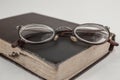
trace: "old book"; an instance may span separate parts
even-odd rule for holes
[[[55,28],[61,26],[68,26],[72,28],[73,28],[79,25],[79,24],[74,23],[58,19],[42,15],[34,13],[27,13],[29,14],[25,14],[12,17],[0,20],[0,54],[17,63],[28,70],[41,77],[48,80],[68,80],[72,78],[79,73],[83,71],[90,66],[97,62],[110,52],[113,48],[114,47],[107,42],[103,44],[99,45],[91,45],[81,42],[79,42],[79,44],[74,43],[68,38],[61,37],[59,40],[55,42],[53,41],[43,44],[36,45],[26,44],[21,48],[20,47],[12,48],[11,45],[14,42],[19,39],[18,33],[16,29],[16,26],[21,25],[30,24],[32,23],[43,24],[53,27],[51,28]],[[114,34],[111,34],[111,38],[114,39]],[[14,56],[12,55],[15,54]]]

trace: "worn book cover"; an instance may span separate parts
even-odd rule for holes
[[[74,56],[75,56],[88,49],[92,47],[92,45],[81,42],[77,43],[72,42],[69,38],[68,36],[67,38],[63,37],[60,38],[56,41],[51,41],[47,43],[43,44],[36,45],[26,44],[21,48],[15,48],[15,49],[11,47],[11,44],[15,42],[15,41],[19,39],[18,33],[16,29],[16,26],[20,25],[33,24],[31,23],[40,24],[44,24],[50,26],[54,29],[60,26],[68,26],[72,28],[74,28],[80,24],[73,23],[71,22],[58,19],[46,16],[34,13],[27,13],[29,14],[25,14],[12,17],[0,20],[0,53],[5,56],[26,68],[27,69],[31,71],[39,76],[44,77],[42,78],[53,80],[53,79],[57,80],[65,78],[64,79],[68,78],[67,77],[73,78],[77,74],[75,73],[70,73],[75,75],[74,76],[70,77],[70,75],[66,74],[66,77],[60,78],[58,79],[53,76],[57,74],[55,71],[60,67],[59,65],[65,62]],[[80,73],[87,69],[87,68],[93,64],[94,64],[104,57],[104,56],[108,54],[104,53],[106,54],[100,56],[99,59],[97,57],[95,61],[85,67],[84,70],[80,71]],[[12,55],[10,54],[18,52],[21,56],[22,57],[14,58],[9,56]],[[109,53],[109,51],[113,49],[113,46],[107,43],[106,50],[107,48],[107,53]],[[37,72],[37,71],[32,68],[37,67],[40,69],[43,69]],[[71,67],[75,65],[71,65],[68,67]],[[64,65],[67,65],[66,67],[67,69],[68,65],[67,64]],[[114,35],[112,37],[114,40]],[[25,61],[26,59],[26,63],[24,63]],[[43,70],[43,73],[41,73],[42,71]],[[3,46],[4,48],[4,49],[2,48]],[[44,73],[45,70],[46,73]],[[77,56],[76,58],[78,58]],[[28,67],[27,65],[28,63]],[[31,64],[31,68],[30,66]],[[72,71],[71,69],[70,71]],[[8,45],[10,46],[7,46]],[[27,54],[24,54],[25,53]],[[68,71],[69,73],[69,70]],[[78,74],[78,71],[77,73]],[[60,73],[59,74],[60,76]]]

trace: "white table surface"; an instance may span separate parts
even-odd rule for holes
[[[112,32],[116,33],[117,37],[116,36],[116,41],[120,43],[120,0],[0,0],[0,19],[12,16],[29,12],[35,12],[50,16],[66,20],[71,21],[77,23],[89,23],[87,22],[97,23],[105,25],[110,26]],[[88,71],[83,74],[84,75],[79,76],[76,80],[120,80],[120,45],[119,47],[115,47],[114,51],[106,58]],[[31,74],[23,69],[8,61],[0,57],[0,80],[41,80],[41,79]]]

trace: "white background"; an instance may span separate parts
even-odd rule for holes
[[[116,41],[120,43],[120,0],[0,0],[0,19],[16,15],[29,12],[35,12],[50,16],[66,20],[71,21],[77,23],[89,23],[87,22],[97,23],[105,25],[110,26],[112,32],[116,33],[117,37]],[[114,51],[106,58],[91,69],[76,79],[77,80],[120,80],[120,47],[115,47]],[[42,80],[37,77],[29,73],[21,68],[6,60],[0,57],[0,80]]]

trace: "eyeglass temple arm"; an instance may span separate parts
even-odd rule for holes
[[[111,39],[109,39],[108,42],[114,46],[119,46],[119,43],[118,43]]]
[[[12,43],[11,47],[14,48],[19,47],[17,46],[21,47],[26,43],[19,39],[17,40],[16,41]]]

